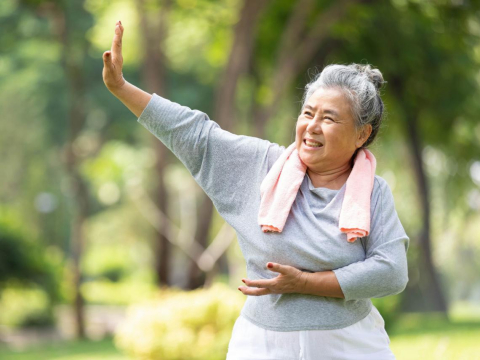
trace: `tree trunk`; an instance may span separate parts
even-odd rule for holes
[[[422,217],[422,228],[419,236],[420,254],[417,265],[420,270],[420,286],[425,298],[423,300],[423,306],[426,311],[441,311],[448,317],[447,308],[447,304],[433,263],[430,238],[430,203],[429,188],[426,175],[423,166],[422,152],[423,146],[422,147],[417,121],[419,112],[413,109],[404,108],[407,137],[411,145],[410,146],[417,186],[417,189],[420,201]],[[402,99],[405,91],[401,79],[395,78],[390,81],[391,87],[398,99]]]
[[[206,194],[202,194],[199,206],[197,212],[197,227],[195,231],[194,237],[203,248],[207,248],[208,244],[208,236],[214,207],[212,202]],[[189,263],[188,279],[187,288],[191,290],[198,288],[204,285],[206,280],[206,273],[200,270],[196,262],[191,260]]]
[[[147,92],[156,93],[161,96],[166,97],[166,74],[165,59],[163,51],[163,45],[166,35],[167,28],[166,24],[171,4],[169,0],[161,1],[161,6],[158,10],[146,9],[144,0],[137,0],[138,10],[140,17],[140,25],[142,36],[144,43],[145,54],[142,67],[142,81],[145,85]],[[169,151],[162,142],[153,137],[152,141],[154,145],[157,159],[155,169],[157,173],[157,179],[154,199],[157,206],[164,214],[168,214],[168,193],[165,187],[164,180],[165,169],[169,162]],[[157,240],[154,246],[155,269],[157,276],[157,284],[161,286],[165,285],[170,287],[170,271],[171,267],[169,263],[171,256],[172,248],[170,242],[161,232],[157,232]],[[168,232],[169,222],[162,222],[162,227]]]
[[[84,245],[84,234],[82,230],[89,213],[89,196],[88,187],[81,175],[79,169],[82,159],[75,150],[74,143],[81,131],[86,121],[85,86],[84,80],[86,76],[83,65],[85,56],[88,52],[88,43],[83,33],[82,29],[78,29],[73,21],[68,21],[71,13],[77,13],[75,9],[65,7],[61,8],[52,3],[46,3],[39,11],[45,13],[52,20],[54,36],[55,34],[62,45],[62,61],[65,73],[69,98],[68,103],[68,129],[67,139],[61,155],[69,181],[69,192],[68,197],[71,204],[72,217],[70,233],[70,247],[73,269],[74,313],[75,335],[77,339],[86,339],[85,325],[84,300],[80,290],[82,282],[81,262]]]
[[[418,187],[418,191],[422,213],[422,227],[419,238],[420,249],[421,247],[419,268],[425,270],[421,272],[420,280],[424,274],[421,284],[427,289],[426,293],[428,297],[427,302],[429,311],[439,311],[447,315],[447,304],[433,263],[430,238],[430,203],[429,188],[425,172],[423,167],[422,150],[421,141],[418,132],[417,117],[418,112],[408,112],[406,118],[406,127],[411,146],[414,169]]]
[[[228,62],[220,83],[216,90],[216,94],[214,112],[215,119],[223,129],[230,131],[233,130],[236,124],[235,119],[235,96],[238,80],[242,74],[247,72],[249,62],[252,56],[256,30],[256,25],[263,10],[269,2],[268,0],[245,0],[240,16],[240,20],[236,25],[234,31],[234,39]]]
[[[253,46],[255,37],[256,25],[264,8],[268,4],[268,0],[245,0],[241,13],[240,19],[235,27],[233,44],[227,65],[221,81],[216,91],[213,119],[225,130],[232,131],[235,124],[235,94],[238,80],[242,74],[246,72],[253,52]],[[208,244],[208,235],[210,226],[212,219],[214,207],[210,199],[206,194],[202,194],[201,207],[201,211],[199,211],[198,226],[196,230],[195,237],[202,246],[206,248]],[[188,288],[193,289],[200,287],[205,283],[205,276],[195,262],[191,261],[189,273]]]

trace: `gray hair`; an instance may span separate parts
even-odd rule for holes
[[[309,83],[305,87],[305,91],[302,102],[302,111],[308,100],[318,88],[339,88],[344,94],[349,102],[357,131],[361,129],[364,125],[371,124],[372,128],[372,132],[361,148],[365,148],[371,144],[375,138],[378,132],[384,116],[384,105],[380,95],[381,86],[387,82],[383,80],[382,73],[377,69],[373,69],[369,64],[365,65],[353,63],[348,65],[332,64],[327,66]],[[354,154],[355,156],[360,147]]]

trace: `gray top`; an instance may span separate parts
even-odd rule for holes
[[[253,323],[265,329],[280,331],[339,329],[354,324],[368,315],[372,306],[371,298],[378,298],[398,294],[404,290],[408,281],[407,254],[409,240],[396,212],[392,193],[386,181],[376,174],[371,199],[371,225],[370,234],[351,243],[347,242],[347,235],[339,230],[338,221],[345,190],[345,185],[340,189],[314,188],[307,173],[293,204],[282,233],[264,233],[257,221],[260,202],[260,184],[285,147],[259,138],[233,134],[224,130],[204,113],[176,103],[154,94],[152,98],[137,121],[166,145],[185,166],[212,201],[218,212],[236,231],[241,250],[246,261],[247,279],[270,279],[279,275],[267,269],[266,264],[270,261],[313,272],[333,270],[346,298],[339,298],[299,294],[273,294],[258,296],[248,296],[241,313]]]

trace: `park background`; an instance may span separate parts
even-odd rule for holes
[[[1,0],[0,5],[0,146],[1,160],[0,193],[0,359],[224,359],[233,324],[246,298],[236,289],[246,275],[245,263],[232,228],[223,220],[185,167],[107,90],[102,81],[103,52],[110,49],[116,21],[121,20],[125,30],[123,42],[124,75],[128,82],[181,104],[204,112],[224,129],[237,134],[260,137],[286,146],[293,142],[304,87],[326,64],[368,63],[381,71],[387,83],[381,92],[388,114],[371,150],[377,158],[377,174],[386,179],[394,194],[397,212],[411,240],[408,252],[409,284],[399,295],[372,299],[384,317],[394,353],[398,359],[476,359],[480,351],[480,77],[480,1],[457,0],[329,0],[117,0]]]

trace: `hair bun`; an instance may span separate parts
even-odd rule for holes
[[[365,73],[368,77],[370,81],[374,84],[374,85],[378,92],[386,82],[387,81],[384,81],[382,73],[377,69],[373,68],[368,64],[366,65],[358,64],[354,64],[354,68],[361,73]]]

